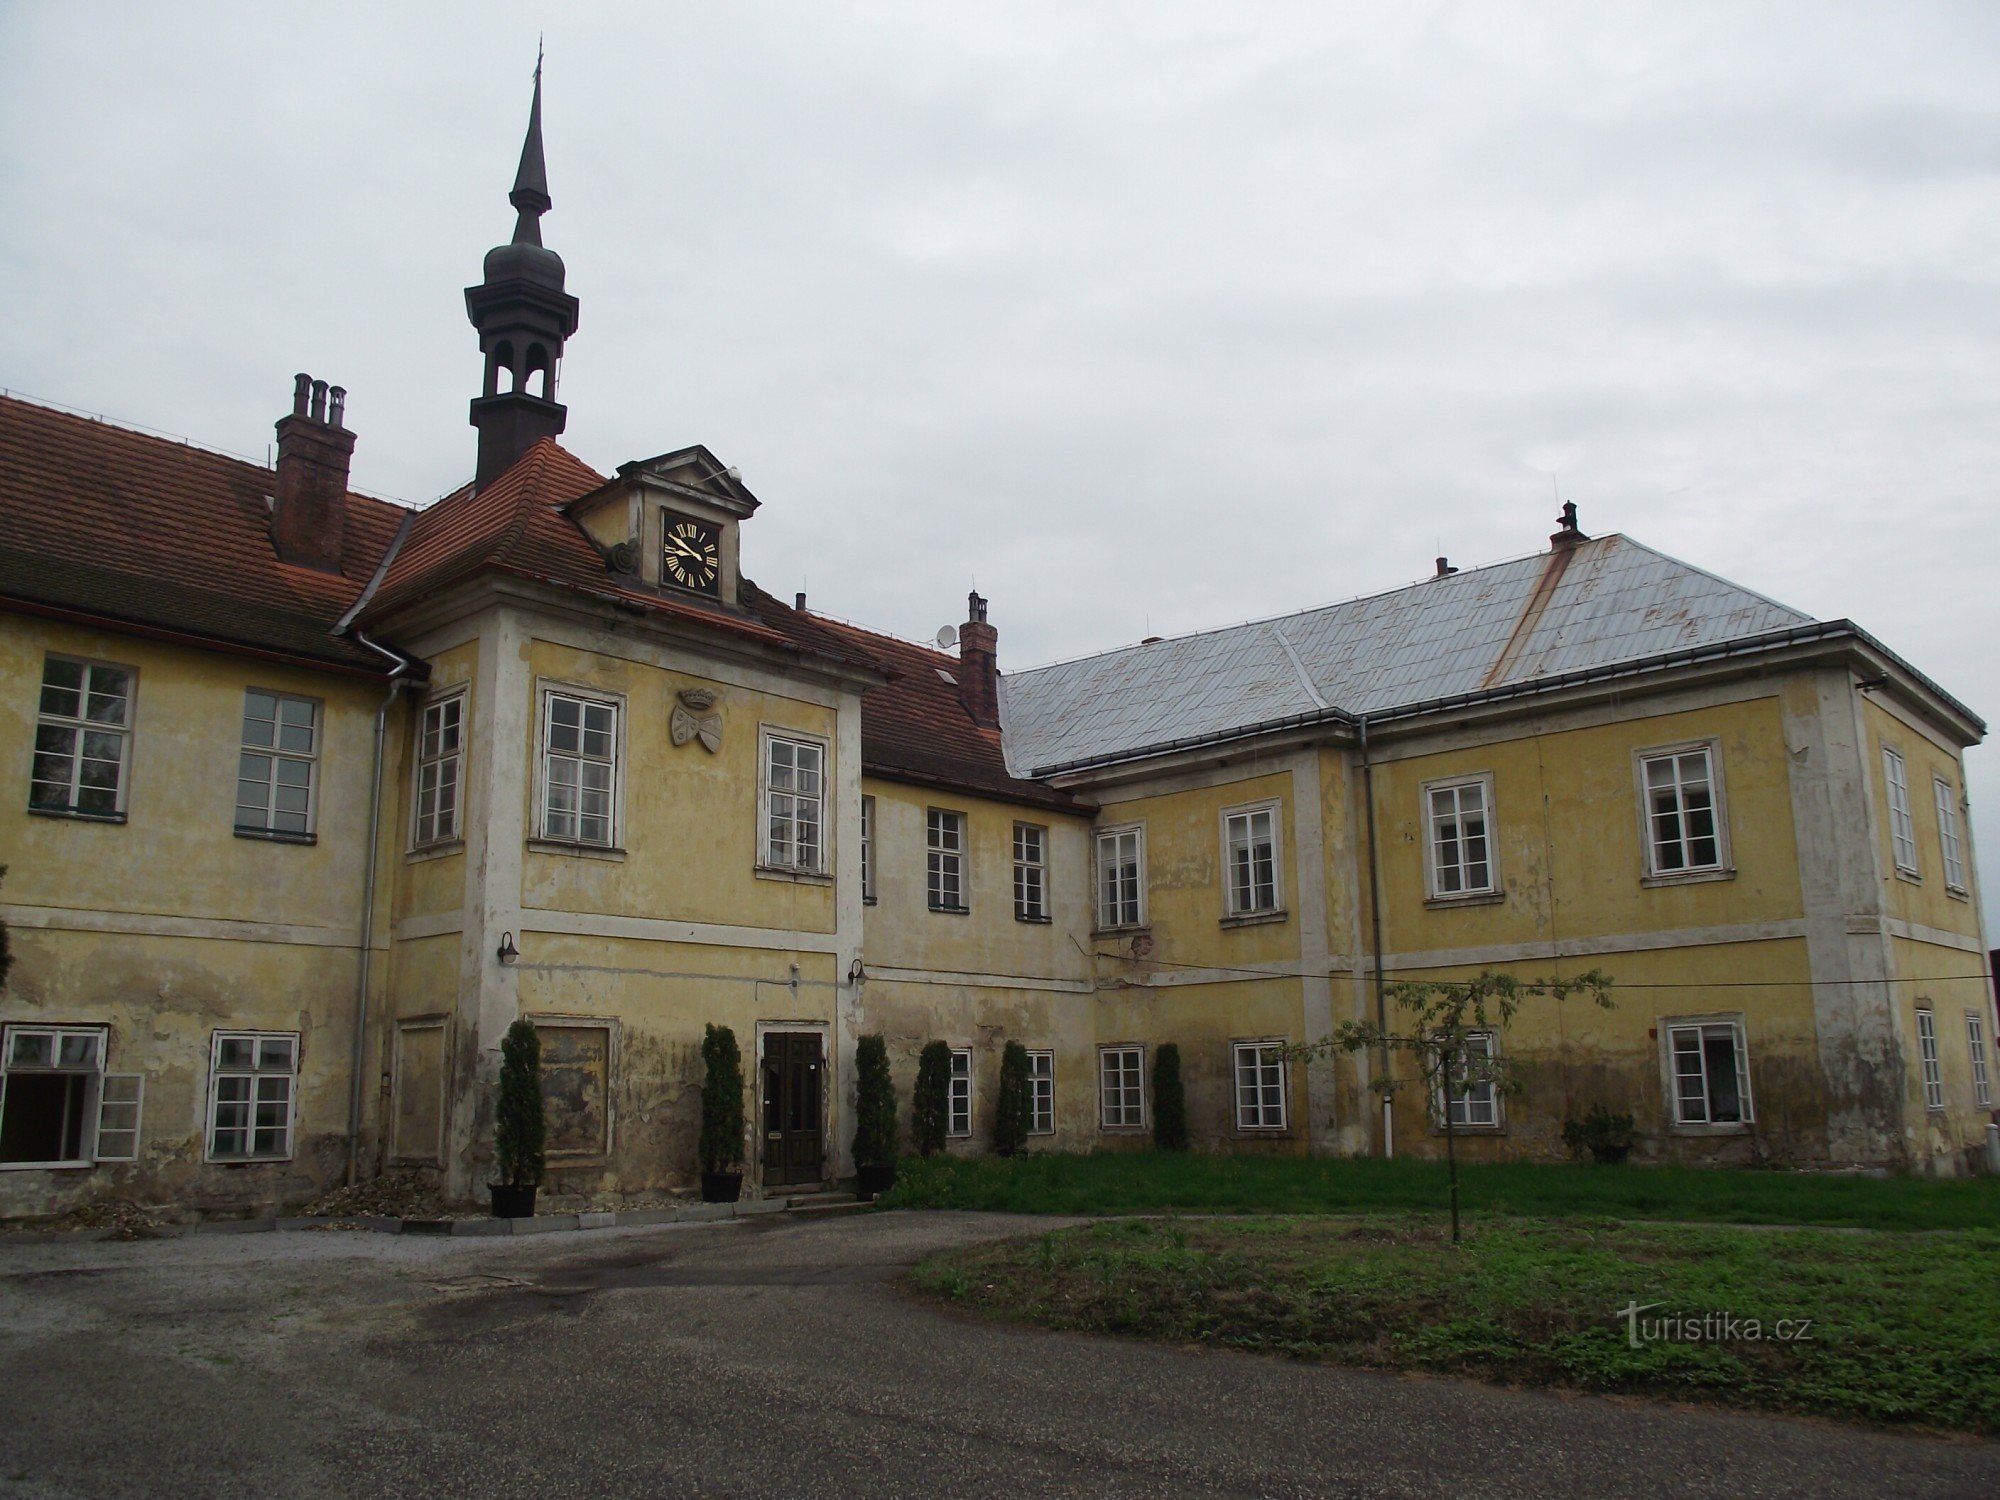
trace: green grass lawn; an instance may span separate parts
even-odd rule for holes
[[[1325,1359],[1365,1367],[1473,1375],[1505,1382],[1644,1395],[2000,1435],[2000,1231],[1979,1228],[1922,1235],[1487,1217],[1454,1249],[1438,1214],[1342,1216],[1122,1220],[958,1250],[919,1265],[909,1276],[917,1290],[973,1311],[1053,1327]],[[1636,1302],[1648,1307],[1636,1349],[1618,1310]]]
[[[1444,1164],[1414,1159],[1241,1157],[1142,1152],[1110,1152],[1087,1155],[906,1159],[887,1206],[1067,1214],[1121,1214],[1172,1210],[1237,1213],[1342,1213],[1441,1209],[1447,1201]],[[1878,1178],[1800,1172],[1577,1164],[1498,1163],[1461,1166],[1462,1205],[1474,1217],[1492,1214],[1847,1226],[1898,1230],[2000,1228],[2000,1178],[1945,1180],[1910,1177]]]

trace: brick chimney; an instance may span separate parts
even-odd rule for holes
[[[987,621],[988,601],[974,591],[968,595],[968,618],[959,635],[961,697],[968,712],[975,722],[983,727],[998,728],[1000,724],[997,658],[997,631]]]
[[[345,391],[302,373],[295,377],[294,410],[276,424],[277,454],[271,531],[279,557],[286,562],[337,574],[340,570],[349,468],[356,435],[343,428]]]
[[[1577,507],[1574,502],[1567,502],[1562,507],[1560,518],[1560,529],[1550,536],[1551,551],[1565,551],[1575,548],[1590,538],[1578,528]]]

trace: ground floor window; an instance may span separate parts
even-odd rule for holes
[[[6,1029],[4,1044],[4,1076],[0,1076],[0,1164],[85,1166],[97,1159],[106,1101],[104,1063],[107,1032],[103,1026],[13,1026]],[[138,1083],[133,1075],[111,1075],[119,1081],[110,1091],[115,1099],[107,1159],[129,1159],[128,1150],[136,1147]],[[128,1100],[130,1137],[122,1133],[127,1123],[126,1105]]]
[[[1670,1024],[1665,1028],[1672,1062],[1677,1123],[1684,1125],[1748,1124],[1753,1119],[1743,1027],[1738,1019]]]
[[[1458,1054],[1448,1065],[1449,1086],[1441,1085],[1434,1099],[1434,1115],[1441,1127],[1447,1117],[1453,1129],[1497,1129],[1499,1125],[1497,1091],[1490,1069],[1494,1054],[1493,1035],[1487,1032],[1471,1032],[1464,1035]]]
[[[1286,1068],[1281,1041],[1239,1042],[1233,1048],[1237,1129],[1242,1130],[1283,1130],[1286,1124]]]
[[[1942,1110],[1945,1104],[1934,1017],[1933,1012],[1927,1008],[1916,1011],[1925,1102],[1928,1110]]]
[[[969,1137],[972,1132],[972,1052],[968,1049],[954,1049],[951,1054],[948,1082],[948,1135],[955,1137]]]
[[[1135,1046],[1104,1048],[1100,1050],[1100,1117],[1102,1128],[1109,1130],[1143,1130],[1145,1123],[1143,1080],[1144,1048]]]
[[[1055,1133],[1054,1052],[1045,1050],[1028,1052],[1028,1079],[1030,1110],[1029,1134],[1048,1135]]]
[[[296,1034],[248,1033],[216,1033],[213,1039],[209,1121],[209,1157],[214,1160],[283,1160],[292,1156],[299,1038]]]

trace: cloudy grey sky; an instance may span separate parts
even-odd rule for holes
[[[421,504],[469,477],[478,356],[460,292],[503,239],[538,30],[547,29],[546,130],[554,209],[543,225],[583,306],[562,379],[572,450],[600,469],[699,440],[740,468],[765,505],[745,536],[747,570],[769,589],[914,639],[961,618],[969,584],[992,596],[1007,669],[1388,588],[1425,575],[1439,550],[1464,566],[1537,551],[1553,524],[1552,476],[1591,532],[1619,530],[1822,617],[1852,616],[1984,714],[2000,714],[2000,610],[1993,581],[2000,452],[2000,6],[1958,5],[931,4],[254,6],[97,7],[12,0],[0,7],[0,385],[260,458],[300,368],[348,386],[358,487]],[[1999,751],[1970,757],[1987,892],[2000,893]]]

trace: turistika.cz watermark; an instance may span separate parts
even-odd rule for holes
[[[1640,1305],[1633,1301],[1613,1315],[1625,1323],[1629,1347],[1636,1349],[1648,1343],[1813,1342],[1815,1320],[1806,1318],[1767,1321],[1726,1312],[1685,1313],[1669,1312],[1647,1317],[1648,1312],[1665,1306],[1664,1302]]]

